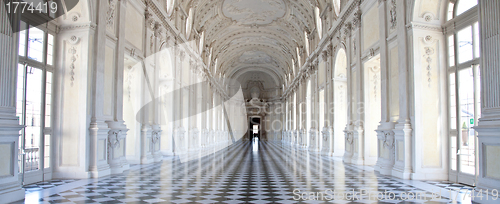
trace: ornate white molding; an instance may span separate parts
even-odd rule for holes
[[[406,25],[407,30],[417,29],[424,30],[440,32],[443,32],[443,28],[440,26],[428,24],[420,23],[416,22],[412,22]]]
[[[96,24],[92,23],[84,23],[82,24],[73,24],[66,26],[62,26],[60,29],[60,31],[68,31],[72,30],[87,29],[95,30],[96,28]]]

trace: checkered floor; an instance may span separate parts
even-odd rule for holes
[[[369,169],[351,165],[344,164],[341,160],[319,155],[278,143],[266,142],[246,142],[237,143],[211,155],[187,162],[181,163],[177,157],[166,158],[162,163],[137,166],[126,173],[96,180],[77,186],[73,185],[56,193],[40,193],[37,202],[42,203],[324,203],[328,201],[338,203],[458,203],[444,197],[438,198],[434,191],[438,189],[444,188],[431,183],[419,182],[423,185],[419,187],[403,180],[382,176]],[[27,191],[27,197],[36,193]]]
[[[68,179],[64,180],[54,180],[36,183],[37,184],[32,184],[23,186],[27,194],[28,193],[38,191],[45,189],[53,188],[54,187],[59,186],[76,181],[77,180],[71,179]]]

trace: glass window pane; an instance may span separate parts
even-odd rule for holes
[[[456,122],[457,124],[456,117],[456,89],[455,91],[456,86],[455,73],[450,73],[449,76],[449,106],[450,116],[449,118],[450,130],[455,130],[456,132]],[[451,170],[452,170],[456,171],[457,167],[457,135],[455,134],[451,134],[450,132],[450,144],[451,166]]]
[[[452,35],[448,37],[448,47],[449,63],[449,67],[455,66],[455,52],[454,48],[455,50],[454,41],[454,35]]]
[[[478,22],[477,21],[474,25],[474,54],[475,58],[481,57],[480,56],[480,42]]]
[[[46,128],[50,128],[51,126],[51,114],[52,108],[51,110],[52,98],[52,74],[51,72],[47,72],[46,80],[46,84],[45,103],[45,126]]]
[[[478,123],[477,119],[481,118],[481,109],[482,111],[481,103],[481,99],[480,95],[481,91],[481,72],[480,65],[477,65],[476,70],[477,68],[477,72],[475,80],[476,86],[476,106],[476,113],[477,117],[476,120],[476,124]]]
[[[50,159],[51,151],[50,147],[51,141],[51,135],[45,135],[44,142],[44,168],[50,168]]]
[[[450,113],[450,120],[449,118],[450,124],[450,128],[451,130],[455,130],[456,128],[456,96],[455,91],[456,93],[455,87],[456,89],[455,78],[455,73],[451,73],[449,76],[449,101],[450,105],[449,109]]]
[[[454,3],[452,3],[450,2],[448,6],[447,20],[449,20],[453,19],[453,15]]]
[[[475,104],[474,77],[472,68],[469,68],[459,71],[459,87],[460,119],[460,129],[459,134],[460,144],[460,170],[465,173],[471,174],[475,174],[475,158],[474,153],[475,149],[474,138],[474,129],[471,128],[474,126],[475,110]]]
[[[30,27],[29,31],[28,44],[28,57],[39,62],[43,62],[43,57],[44,51],[43,53],[44,43],[44,31],[41,30],[35,27]]]
[[[458,32],[458,47],[459,45],[458,51],[459,63],[467,62],[468,61],[473,59],[473,55],[472,34],[472,27],[470,26],[463,29]]]
[[[42,70],[32,67],[28,67],[26,75],[26,107],[25,140],[25,148],[26,156],[25,167],[25,171],[37,170],[39,169],[40,151],[41,128],[41,124],[42,116],[41,118],[42,98],[42,86],[43,74]]]
[[[457,169],[457,137],[456,135],[452,135],[450,138],[451,148],[450,147],[451,163],[451,170],[456,171]]]
[[[465,12],[471,8],[477,5],[478,1],[476,0],[459,0],[457,7],[457,16]]]
[[[54,41],[54,36],[50,34],[48,34],[47,51],[47,64],[49,65],[53,65],[53,57]]]
[[[27,24],[23,21],[21,21],[19,36],[19,55],[22,56],[26,56],[26,28]]]
[[[24,125],[24,119],[23,121],[24,113],[24,86],[25,80],[24,82],[25,72],[25,66],[21,64],[18,64],[18,73],[17,80],[16,99],[16,116],[19,117],[20,121],[20,125]]]
[[[20,125],[24,125],[24,83],[25,66],[21,64],[18,64],[17,86],[16,93],[16,115],[19,119],[19,121]],[[19,137],[19,148],[20,152],[23,148],[23,144],[24,130],[23,128],[20,132],[21,137]],[[22,167],[23,167],[22,163],[23,159],[22,154],[19,154],[18,162],[19,166],[19,172],[23,171]]]

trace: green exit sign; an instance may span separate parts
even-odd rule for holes
[[[472,124],[474,124],[474,119],[472,117],[470,120],[470,124],[474,125]]]

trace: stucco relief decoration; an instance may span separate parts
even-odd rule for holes
[[[396,0],[391,0],[390,18],[391,28],[391,29],[395,29],[397,25],[397,15],[396,8],[397,10]]]
[[[427,76],[428,86],[430,89],[431,85],[431,81],[432,73],[431,74],[432,69],[431,65],[432,61],[432,57],[431,57],[434,53],[434,49],[430,47],[425,47],[424,50],[425,50],[425,54],[424,56],[426,60],[427,64],[426,71],[427,69]]]
[[[242,54],[239,58],[239,62],[241,63],[250,64],[270,64],[276,66],[278,66],[278,64],[271,56],[266,53],[262,51],[254,50],[250,50],[252,51],[247,51]]]
[[[347,143],[352,144],[353,144],[353,138],[354,140],[353,136],[353,132],[351,131],[344,131],[345,133],[345,138]]]
[[[77,59],[78,56],[76,47],[74,46],[68,50],[68,52],[70,55],[70,74],[71,86],[75,85],[74,84],[75,78],[75,71],[76,67],[75,63]]]
[[[121,130],[112,130],[108,132],[108,144],[111,149],[116,149],[114,148],[120,147],[120,136]]]
[[[384,137],[383,146],[389,149],[393,149],[395,146],[395,142],[393,137],[392,137],[394,133],[392,132],[394,131],[382,131],[384,135]]]
[[[342,85],[340,85],[337,87],[339,91],[339,102],[342,103],[344,102],[343,97],[344,99],[344,90],[343,92],[344,88],[344,85],[340,84]]]
[[[130,55],[133,57],[137,56],[136,55],[135,51],[136,53],[136,49],[134,48],[130,50]]]
[[[153,144],[155,144],[159,141],[160,137],[160,135],[161,131],[152,131],[152,135],[151,139]]]
[[[428,12],[427,12],[423,14],[423,17],[426,22],[429,22],[433,20],[434,18],[432,13]]]
[[[150,37],[150,52],[153,53],[154,53],[154,46],[155,40],[155,36],[153,33]]]
[[[353,24],[353,29],[355,29],[357,27],[361,27],[361,17],[362,15],[361,10],[357,9],[359,10],[354,13],[353,21],[352,26]]]
[[[68,14],[68,15],[73,22],[74,22],[78,21],[81,15],[80,13],[76,12],[72,12]]]
[[[226,17],[230,18],[238,24],[255,26],[260,25],[264,25],[269,24],[283,17],[286,12],[286,6],[283,0],[225,0],[222,5],[222,9],[223,13]]]
[[[376,98],[378,93],[377,91],[378,87],[377,86],[379,79],[379,77],[378,72],[380,71],[380,67],[374,66],[375,67],[371,67],[370,69],[373,73],[374,74],[372,80],[374,92],[374,97]]]
[[[116,7],[116,0],[108,0],[108,6],[107,17],[106,21],[107,25],[108,28],[112,28],[114,24],[115,19]]]
[[[323,130],[322,132],[323,138],[324,141],[328,141],[328,134],[329,134],[327,130]],[[325,142],[324,144],[326,144]]]
[[[357,39],[353,38],[353,53],[355,57],[357,53],[356,52],[357,48],[356,47],[356,40]]]
[[[128,97],[128,101],[131,101],[132,89],[132,82],[134,78],[133,69],[135,68],[132,66],[128,66],[129,71],[127,77],[127,87]]]

